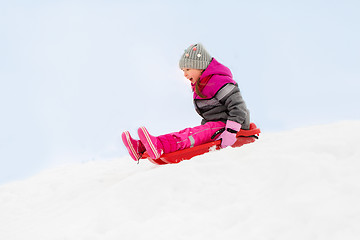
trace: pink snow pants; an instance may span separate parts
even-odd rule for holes
[[[200,145],[208,142],[215,141],[217,138],[211,139],[211,138],[217,131],[225,127],[226,123],[220,122],[208,122],[203,125],[198,126],[191,128],[187,128],[178,132],[176,132],[159,136],[157,138],[163,146],[164,153],[168,153]]]

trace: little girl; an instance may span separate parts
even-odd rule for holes
[[[220,139],[222,148],[233,145],[236,141],[236,133],[241,129],[249,130],[250,119],[249,112],[241,95],[237,84],[232,78],[232,74],[230,69],[220,63],[210,56],[201,43],[198,43],[187,48],[183,54],[179,62],[180,69],[184,72],[184,76],[191,82],[193,93],[193,98],[196,111],[202,118],[201,125],[191,128],[187,128],[181,131],[163,135],[157,137],[150,135],[145,127],[139,127],[138,132],[140,140],[136,140],[131,137],[128,131],[122,132],[122,139],[131,157],[135,160],[139,160],[146,150],[148,154],[152,159],[158,159],[164,153],[168,153],[195,146]]]

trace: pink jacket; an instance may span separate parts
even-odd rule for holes
[[[195,108],[198,113],[202,118],[202,124],[211,121],[220,121],[225,122],[229,120],[240,123],[243,129],[249,129],[250,119],[249,111],[246,106],[245,102],[242,97],[237,83],[233,79],[230,69],[223,65],[213,58],[209,65],[202,74],[200,78],[200,81],[208,76],[213,75],[201,92],[207,97],[202,99],[194,90],[195,86],[193,86],[193,96]]]
[[[210,98],[214,96],[219,89],[223,86],[228,83],[236,84],[236,82],[232,79],[233,77],[231,72],[230,69],[223,65],[213,58],[211,62],[200,77],[200,81],[203,79],[208,76],[213,75],[203,90],[202,93],[206,96]],[[194,89],[196,87],[193,85],[194,96],[192,97],[195,99],[202,99],[196,93]]]

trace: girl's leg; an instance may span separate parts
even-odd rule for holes
[[[159,146],[162,145],[162,149],[164,153],[168,153],[173,152],[184,149],[189,148],[213,141],[217,138],[211,139],[212,136],[219,130],[225,127],[225,123],[221,122],[208,122],[203,125],[198,126],[191,128],[187,128],[178,132],[162,135],[157,137],[158,141],[162,144],[158,144]]]

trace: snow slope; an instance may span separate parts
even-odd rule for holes
[[[278,239],[290,240],[299,239],[360,239],[360,121],[349,121],[329,125],[315,126],[278,133],[262,133],[258,142],[235,149],[230,148],[210,153],[176,165],[156,166],[144,160],[138,165],[128,157],[120,159],[97,161],[70,165],[48,170],[25,181],[15,182],[0,186],[0,239],[9,240],[37,239],[56,240],[72,239],[76,240],[163,239]]]

